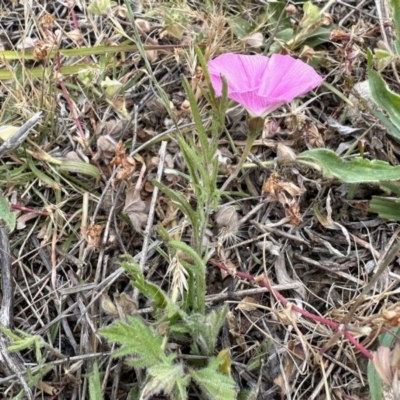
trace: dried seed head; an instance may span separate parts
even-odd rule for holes
[[[241,236],[240,231],[240,227],[239,216],[234,206],[224,206],[216,213],[215,219],[216,225],[218,229],[218,237],[221,242],[236,243]]]
[[[306,126],[305,133],[306,139],[313,148],[320,148],[324,147],[324,142],[323,138],[318,129],[314,124],[307,123]]]
[[[224,151],[224,149],[218,149],[216,152],[216,156],[218,160],[218,164],[219,172],[222,174],[226,174],[226,175],[230,173],[231,161],[231,154],[228,154],[228,151]]]
[[[347,32],[342,30],[335,29],[331,31],[330,37],[330,41],[338,42],[345,41],[349,41],[351,37],[351,34]]]
[[[46,44],[43,40],[38,40],[35,45],[35,47],[33,50],[33,56],[35,60],[41,60],[47,57],[48,51],[47,53]]]
[[[262,34],[263,33],[257,32],[248,37],[245,41],[248,46],[255,48],[260,48],[263,44],[264,38]]]
[[[280,127],[279,122],[278,122],[274,120],[270,120],[266,119],[264,127],[263,138],[273,136],[280,131]]]
[[[84,38],[82,34],[80,29],[75,29],[65,33],[67,37],[74,41],[78,44],[80,45],[83,44],[84,40]]]
[[[40,25],[45,28],[49,29],[52,28],[53,25],[56,19],[56,18],[54,15],[45,13],[39,20],[39,25]]]
[[[191,112],[191,108],[189,100],[184,100],[181,105],[180,108],[181,112],[185,114],[187,114]]]
[[[328,13],[323,13],[321,23],[326,26],[332,25],[334,21],[333,19],[333,15]]]
[[[100,298],[100,303],[101,307],[106,314],[109,315],[118,315],[118,311],[116,307],[110,298],[108,294],[104,293],[103,293]]]
[[[145,52],[147,57],[151,64],[157,60],[158,56],[158,51],[156,50],[148,50]]]
[[[185,291],[186,293],[188,289],[188,284],[187,280],[188,276],[188,273],[183,265],[180,260],[181,254],[178,252],[175,257],[172,258],[169,266],[167,272],[172,278],[172,293],[176,294],[176,290],[178,290],[182,297]]]
[[[286,5],[285,10],[286,12],[289,16],[294,15],[298,13],[298,11],[296,7],[294,5],[291,4],[287,6]]]
[[[314,49],[306,45],[305,45],[302,50],[299,56],[302,59],[306,61],[311,60],[314,56],[316,53]]]
[[[152,27],[152,26],[148,21],[141,19],[136,19],[135,22],[137,27],[140,31],[144,33],[148,33],[151,31]]]
[[[277,158],[278,163],[284,161],[291,161],[296,159],[296,155],[292,148],[281,143],[278,143],[277,148],[277,155],[276,160]]]

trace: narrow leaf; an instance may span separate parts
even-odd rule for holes
[[[31,157],[28,157],[27,161],[29,166],[31,170],[35,175],[38,178],[44,183],[51,187],[55,190],[61,190],[61,189],[58,183],[53,180],[44,173],[37,168],[34,163]]]
[[[0,195],[0,220],[4,221],[8,227],[10,232],[14,230],[16,223],[16,218],[15,214],[11,211],[8,201],[6,198]]]
[[[371,396],[371,400],[382,400],[383,398],[382,387],[382,381],[373,364],[372,360],[369,360],[368,365],[367,372],[368,382],[370,389]]]
[[[172,190],[156,180],[152,180],[153,185],[159,188],[159,190],[168,196],[171,200],[183,213],[183,214],[189,218],[192,225],[197,226],[197,215],[189,203],[184,196],[180,193]]]
[[[170,301],[168,296],[160,287],[150,282],[146,281],[138,263],[134,259],[130,257],[129,262],[124,262],[120,265],[133,277],[132,285],[136,287],[141,293],[144,296],[150,301],[155,308],[159,308],[164,309]]]
[[[400,40],[399,42],[400,36],[400,0],[389,0],[390,7],[392,8],[392,15],[394,24],[395,32],[396,30],[396,35],[398,39],[395,43],[396,52],[397,52],[400,57],[400,54],[399,50],[400,50],[399,46]]]
[[[98,168],[93,165],[84,162],[74,161],[63,161],[59,167],[60,172],[61,171],[66,171],[68,172],[77,173],[85,175],[98,179],[100,175],[99,172]]]
[[[101,385],[100,379],[100,375],[97,362],[95,361],[93,365],[93,369],[92,372],[89,377],[89,388],[90,400],[99,400],[103,399]]]
[[[384,109],[388,113],[391,120],[396,127],[396,128],[400,130],[400,96],[395,93],[389,89],[385,82],[379,73],[373,70],[373,59],[372,52],[368,49],[368,79],[372,97],[375,103]],[[390,133],[398,138],[398,134],[391,132]]]
[[[379,196],[373,196],[370,202],[369,207],[369,211],[376,213],[382,218],[394,221],[400,221],[400,199],[396,198],[383,197]]]

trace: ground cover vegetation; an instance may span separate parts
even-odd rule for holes
[[[376,1],[130,0],[4,1],[0,2],[0,245],[1,290],[0,325],[0,398],[8,399],[399,399],[400,344],[399,265],[400,98],[398,69],[400,52],[400,1]]]

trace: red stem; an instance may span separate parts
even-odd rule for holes
[[[292,310],[296,311],[304,317],[319,323],[323,325],[328,326],[332,328],[337,331],[344,327],[340,324],[334,321],[309,312],[291,303],[283,296],[277,291],[264,279],[255,279],[254,276],[246,273],[239,272],[235,272],[235,275],[243,279],[250,281],[254,281],[260,285],[268,289],[284,306],[288,306],[290,304]],[[350,343],[366,357],[372,360],[372,354],[353,337],[350,332],[344,331],[343,333]],[[228,272],[232,271],[222,263],[212,259],[209,262],[213,265],[219,268]],[[320,353],[323,353],[323,349],[321,349]]]
[[[70,1],[67,1],[67,5],[70,11],[70,14],[72,18],[74,28],[77,29],[79,29],[79,25],[77,19],[74,9],[74,5],[73,7],[74,2]]]

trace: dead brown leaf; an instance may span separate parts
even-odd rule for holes
[[[104,312],[108,315],[118,315],[118,311],[117,308],[112,301],[107,293],[103,293],[100,297],[100,304]]]
[[[289,218],[291,224],[295,226],[299,226],[303,221],[302,214],[301,216],[300,210],[300,206],[298,202],[295,198],[293,198],[287,202],[287,207],[285,208],[286,214]]]
[[[101,244],[101,239],[102,241],[101,234],[103,227],[100,225],[90,225],[90,226],[85,229],[85,231],[83,228],[83,235],[88,244],[89,249],[90,248],[99,248]]]
[[[138,191],[137,191],[135,187],[132,187],[126,191],[126,195],[125,206],[122,212],[127,215],[130,219],[134,229],[136,232],[140,232],[140,231],[147,220],[147,213],[145,212],[146,206],[145,202],[143,202]]]
[[[126,153],[125,147],[122,141],[119,141],[115,148],[115,157],[111,160],[110,165],[113,166],[119,166],[120,168],[117,174],[116,178],[119,180],[126,180],[130,179],[135,171],[136,164],[134,159]]]
[[[396,304],[387,309],[386,309],[382,312],[382,316],[387,323],[394,327],[396,326],[400,326],[400,303],[396,303]]]
[[[248,311],[252,311],[256,310],[259,303],[258,304],[257,300],[252,297],[248,296],[246,296],[240,301],[236,308],[238,310]]]

